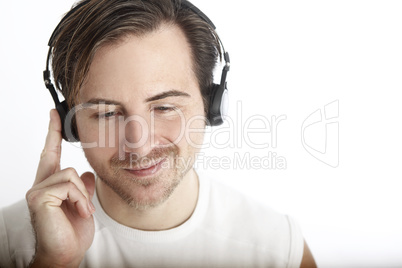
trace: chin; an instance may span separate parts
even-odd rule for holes
[[[132,161],[129,156],[122,160],[115,155],[108,161],[99,161],[99,154],[86,154],[88,160],[102,183],[112,191],[112,195],[124,203],[136,209],[144,209],[157,207],[166,202],[172,195],[192,166],[193,161],[182,161],[192,159],[187,152],[183,152],[185,157],[181,155],[178,147],[174,146],[163,148],[156,148],[145,157]],[[151,161],[140,161],[147,159]]]
[[[95,170],[100,180],[106,185],[125,203],[131,207],[136,209],[143,210],[157,207],[166,202],[173,193],[184,177],[182,172],[181,172],[176,169],[162,168],[154,176],[138,177],[133,175],[126,170],[120,168],[120,169],[110,173],[106,173],[101,170]]]

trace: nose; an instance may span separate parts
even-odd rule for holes
[[[141,157],[147,155],[152,149],[152,141],[151,143],[152,132],[149,120],[147,120],[143,117],[139,115],[133,115],[126,118],[123,123],[120,130],[119,133],[121,133],[119,138],[121,147],[125,153],[135,154]]]

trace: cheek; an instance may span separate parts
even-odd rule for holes
[[[86,158],[92,167],[97,166],[99,161],[100,161],[99,156],[100,156],[104,154],[100,154],[98,148],[84,148],[83,150]]]
[[[90,119],[83,117],[77,116],[77,127],[80,140],[83,150],[87,159],[91,166],[95,169],[109,161],[109,159],[115,155],[118,148],[114,145],[115,141],[110,141],[108,136],[112,136],[107,131],[103,131],[99,124],[95,123]]]
[[[200,100],[194,108],[192,116],[187,120],[186,125],[186,131],[185,135],[186,141],[189,145],[189,146],[199,148],[202,146],[204,137],[206,124],[206,120],[204,112],[204,106],[202,101],[200,98]]]
[[[78,112],[76,116],[76,120],[78,133],[80,140],[83,145],[92,143],[96,142],[97,143],[99,138],[98,129],[97,125],[91,123],[89,119],[82,115],[82,113]]]
[[[180,143],[184,135],[185,125],[186,121],[179,116],[175,116],[170,118],[156,119],[151,125],[151,133],[153,133],[155,139],[157,144],[172,144],[170,143],[176,144]]]
[[[171,116],[158,119],[156,116],[154,127],[155,126],[154,132],[156,137],[158,137],[162,140],[167,140],[171,143],[175,144],[180,147],[183,146],[188,147],[189,145],[194,147],[198,147],[202,144],[205,130],[205,117],[203,111],[203,105],[195,104],[191,106],[191,109],[187,108],[179,111],[175,114]]]
[[[96,120],[91,118],[87,116],[81,116],[81,117],[77,115],[77,128],[79,137],[83,148],[91,148],[95,149],[96,147],[103,148],[115,148],[117,145],[117,138],[119,137],[118,126],[117,128],[119,122],[114,122],[110,123],[104,120]]]
[[[200,118],[201,117],[194,117],[187,122],[187,124],[185,132],[185,143],[189,145],[188,146],[196,148],[200,148],[202,146],[204,138],[205,130],[205,121],[204,117]]]
[[[95,170],[99,165],[103,166],[108,162],[109,162],[112,157],[116,156],[118,151],[117,148],[110,147],[104,146],[89,146],[82,143],[82,146],[85,156],[90,164]]]
[[[88,162],[93,169],[97,174],[102,174],[104,177],[106,173],[110,175],[111,166],[110,165],[110,159],[114,156],[114,152],[109,152],[109,148],[101,148],[97,147],[95,148],[91,148],[83,149],[86,158]]]

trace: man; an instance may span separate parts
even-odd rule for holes
[[[56,110],[51,110],[49,129],[33,187],[26,193],[26,201],[3,209],[0,214],[0,266],[37,267],[297,267],[315,267],[314,260],[295,223],[289,218],[274,212],[196,173],[192,166],[204,136],[201,130],[209,123],[208,116],[213,85],[212,73],[221,49],[218,37],[206,20],[192,9],[176,0],[94,0],[81,3],[62,22],[54,37],[52,66],[56,84],[63,94],[73,115],[72,126],[96,175],[89,172],[79,176],[72,167],[60,171],[60,160],[63,125]]]

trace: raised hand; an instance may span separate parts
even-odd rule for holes
[[[39,163],[35,181],[32,188],[27,192],[26,197],[31,216],[32,225],[36,236],[36,254],[30,267],[54,266],[71,267],[78,267],[93,240],[94,232],[94,224],[92,214],[95,210],[91,200],[94,193],[95,183],[94,175],[88,172],[79,177],[75,169],[71,168],[60,170],[61,144],[62,140],[60,119],[56,110],[51,110],[50,117],[49,129],[44,149]]]

